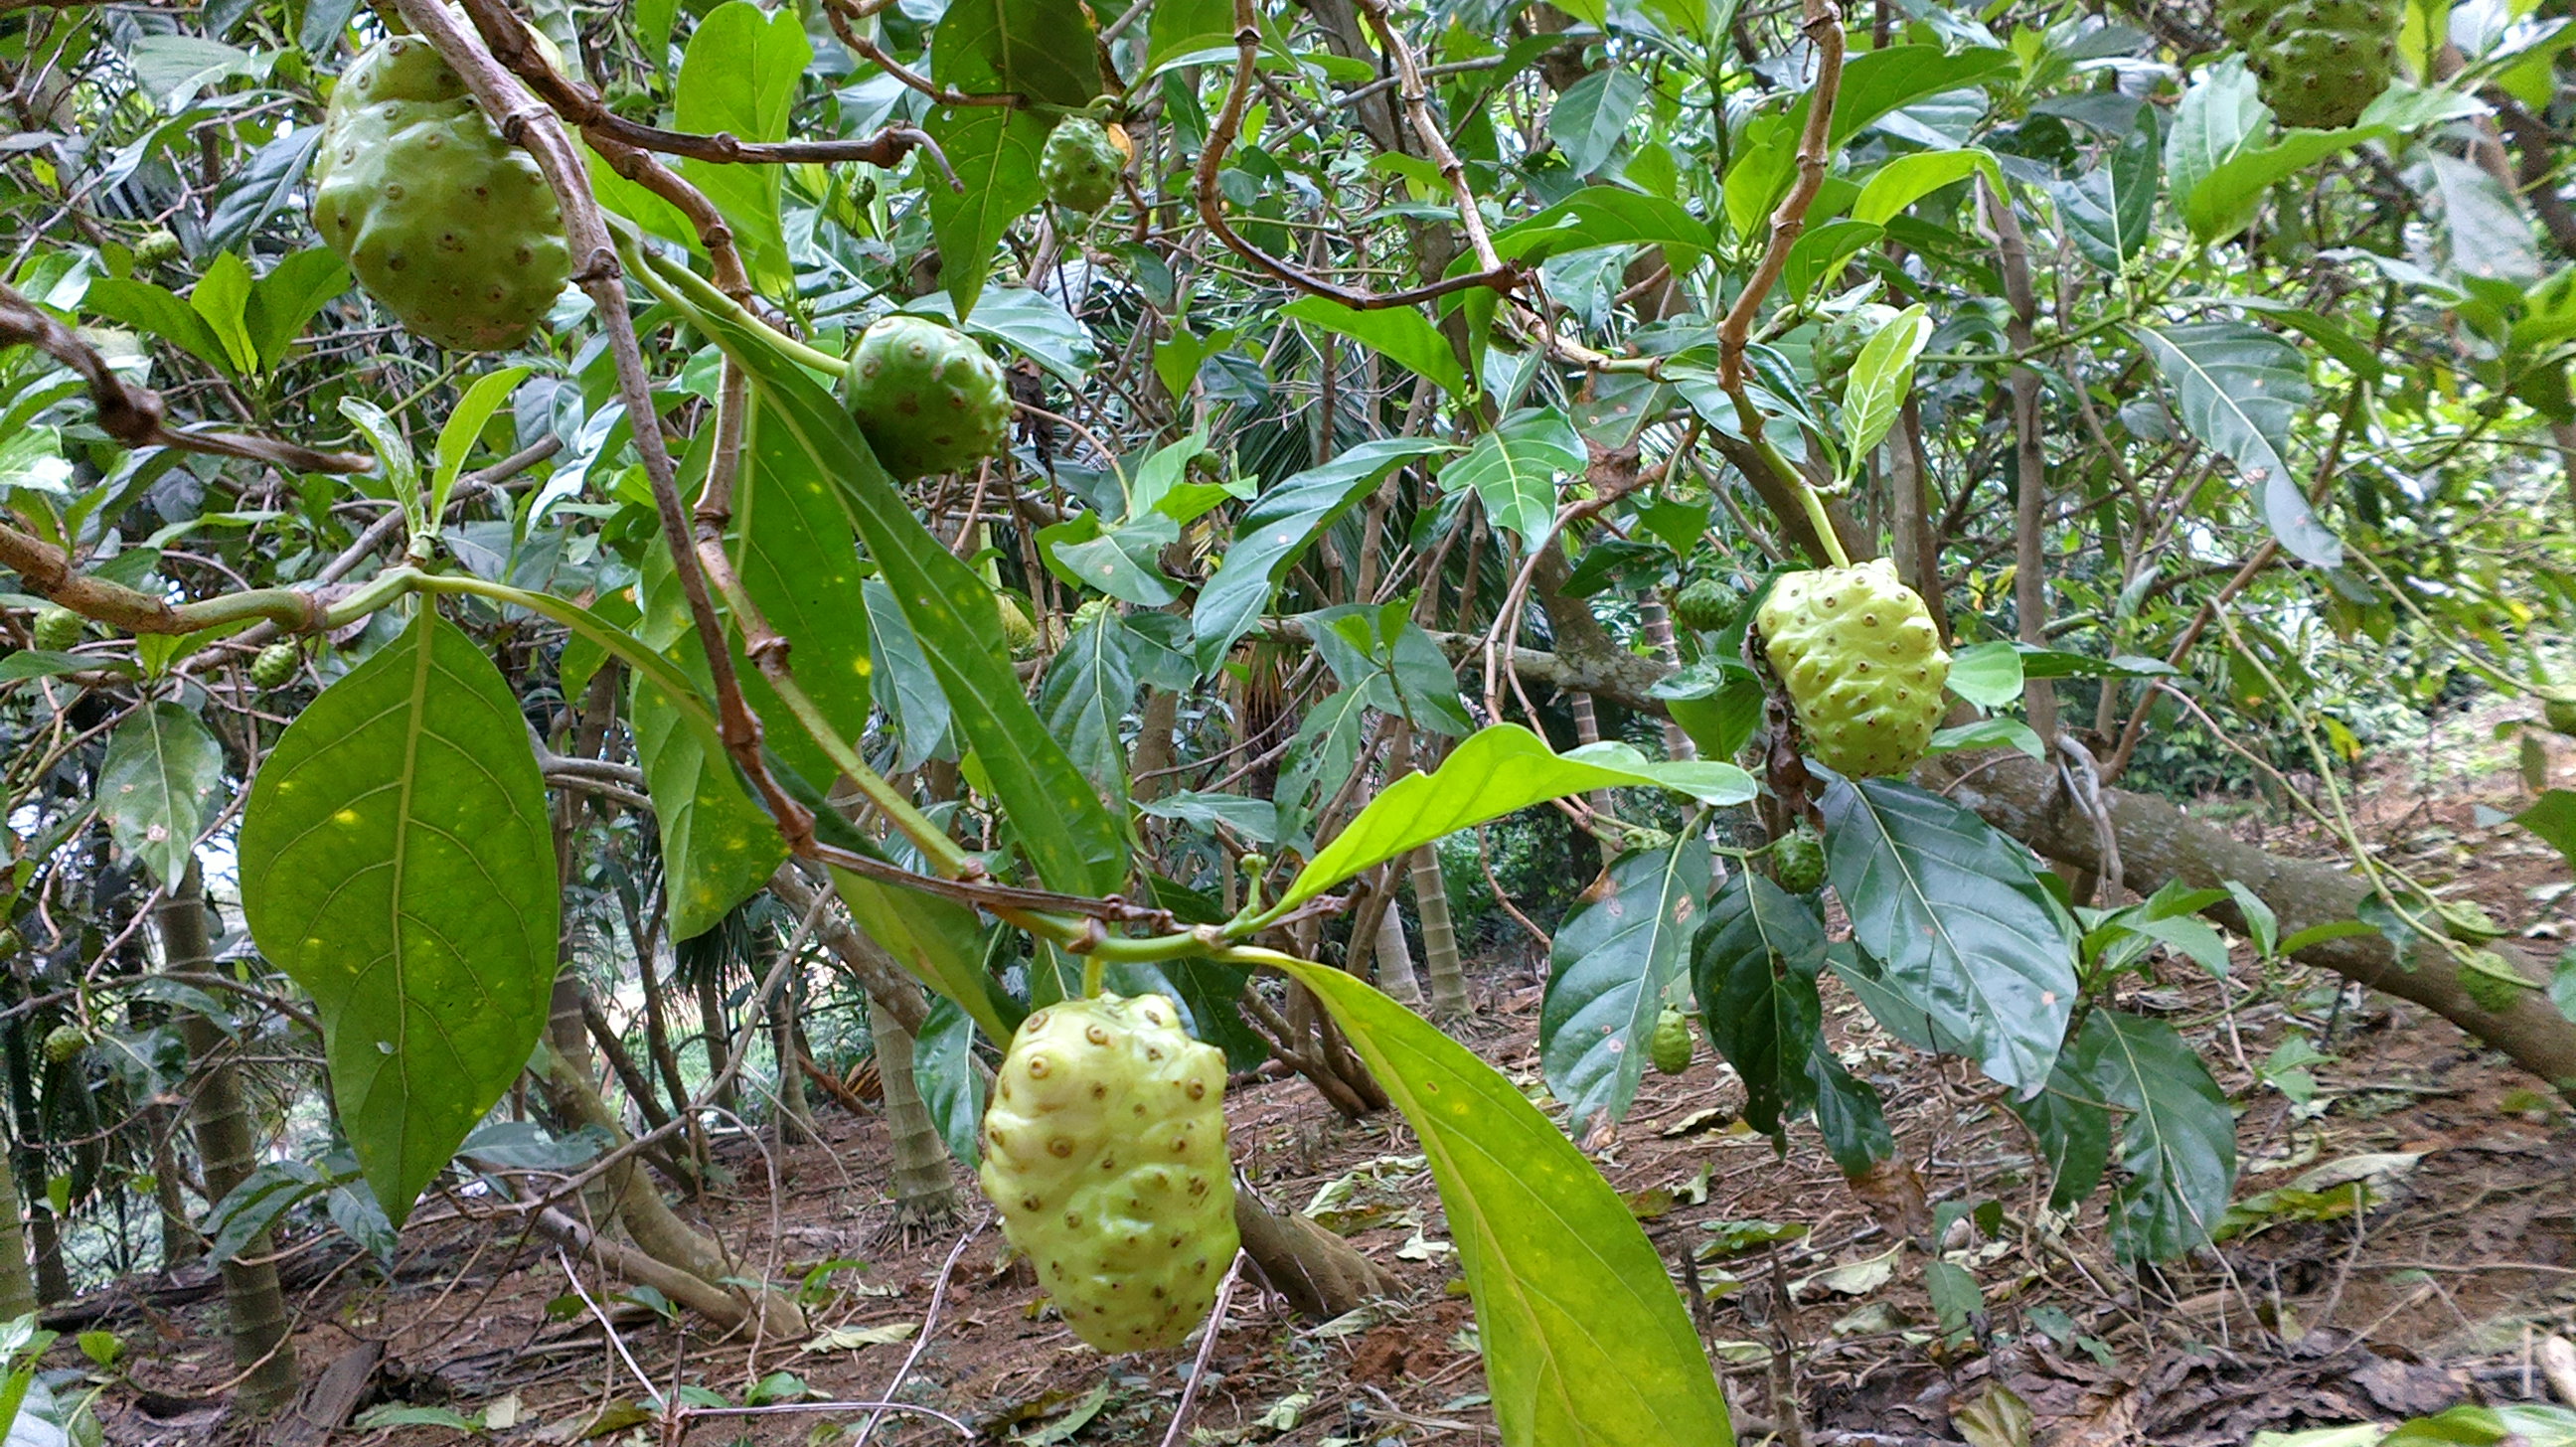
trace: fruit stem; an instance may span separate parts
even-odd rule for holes
[[[684,292],[695,305],[719,314],[760,338],[799,364],[837,378],[847,373],[847,360],[821,351],[769,326],[743,306],[687,267],[675,265],[643,248],[628,228],[610,217],[610,232],[624,261],[652,291],[666,295],[673,291]]]

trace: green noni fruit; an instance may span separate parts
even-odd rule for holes
[[[88,1034],[78,1025],[64,1024],[54,1028],[43,1038],[42,1051],[48,1061],[59,1064],[71,1060],[80,1054],[90,1043]]]
[[[1795,894],[1811,893],[1821,887],[1826,878],[1826,858],[1821,837],[1801,824],[1774,843],[1770,852],[1774,878],[1781,888]]]
[[[463,82],[425,40],[402,35],[377,42],[348,67],[333,94],[316,151],[312,212],[315,227],[370,294],[410,332],[453,351],[504,350],[523,340],[556,301],[570,273],[570,255],[555,197],[530,155],[505,140],[476,106]]]
[[[1649,1052],[1650,1061],[1658,1072],[1667,1075],[1683,1074],[1692,1062],[1695,1046],[1687,1016],[1680,1010],[1667,1005],[1660,1013],[1650,1041]]]
[[[38,650],[58,652],[68,649],[81,640],[86,622],[80,614],[58,606],[47,606],[38,611],[31,626],[32,641]]]
[[[1012,406],[1003,371],[971,337],[935,321],[907,315],[888,315],[871,324],[857,344],[845,382],[847,403],[880,463],[899,480],[957,470],[998,453],[1004,445]]]
[[[2296,0],[2286,4],[2256,5],[2239,2],[2221,7],[2221,25],[2244,48],[2247,62],[2258,78],[2260,95],[2284,126],[2327,129],[2349,126],[2387,89],[2395,74],[2395,46],[2404,7],[2393,0]]]
[[[1828,321],[1818,333],[1811,352],[1812,365],[1820,384],[1833,396],[1839,399],[1850,371],[1868,342],[1882,329],[1901,315],[1897,308],[1874,302],[1860,305]]]
[[[2576,738],[2576,684],[2546,687],[2538,690],[2546,725],[2552,730]]]
[[[301,661],[301,651],[292,642],[277,642],[262,648],[254,658],[248,670],[251,682],[261,689],[274,689],[287,683],[295,676]]]
[[[1769,661],[1785,685],[1812,756],[1841,775],[1860,777],[1901,772],[1920,759],[1940,721],[1950,660],[1921,598],[1899,580],[1891,561],[1878,559],[1857,566],[1795,573],[1777,580],[1756,618]]]
[[[1674,596],[1670,612],[1674,621],[1683,627],[1697,632],[1718,632],[1731,626],[1741,610],[1743,598],[1735,589],[1714,574],[1700,573],[1691,577]]]
[[[1078,115],[1061,121],[1050,133],[1040,157],[1040,176],[1050,202],[1086,214],[1104,209],[1115,197],[1127,157],[1114,142],[1108,129],[1099,122]]]
[[[1206,1314],[1238,1247],[1222,1102],[1227,1066],[1221,1051],[1190,1039],[1165,997],[1105,995],[1036,1010],[1018,1029],[998,1073],[995,1094],[983,1120],[980,1184],[1001,1215],[1007,1237],[1036,1264],[1040,1279],[1079,1338],[1105,1353],[1177,1346]]]

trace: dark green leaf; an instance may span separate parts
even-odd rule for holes
[[[1023,109],[989,106],[934,107],[924,124],[925,131],[941,146],[964,189],[953,188],[937,168],[925,166],[917,170],[941,260],[940,278],[958,314],[972,315],[990,268],[995,246],[1011,224],[1045,199],[1037,164],[1049,131],[1047,120]]]
[[[1583,473],[1588,455],[1581,436],[1563,412],[1551,407],[1517,411],[1477,438],[1467,453],[1443,466],[1440,479],[1443,488],[1475,490],[1493,524],[1518,534],[1525,546],[1535,547],[1548,534],[1556,513],[1560,476]]]
[[[322,134],[321,126],[306,124],[268,141],[241,163],[217,193],[202,244],[208,250],[226,250],[241,244],[274,214],[292,204],[309,168],[311,155]]]
[[[1330,462],[1267,487],[1237,523],[1234,540],[1214,576],[1202,589],[1192,612],[1200,670],[1211,672],[1268,606],[1277,580],[1319,533],[1397,466],[1445,447],[1430,439],[1379,439],[1350,448]]]
[[[1709,879],[1711,853],[1705,838],[1686,832],[1660,847],[1629,851],[1608,866],[1605,885],[1587,893],[1581,907],[1561,924],[1553,942],[1540,1031],[1543,1068],[1551,1090],[1581,1124],[1605,1112],[1614,1120],[1625,1116],[1646,1064],[1648,1047],[1671,981],[1682,971]]]
[[[1494,234],[1492,240],[1500,258],[1539,261],[1553,254],[1613,245],[1659,245],[1699,254],[1714,252],[1717,242],[1708,225],[1675,202],[1619,187],[1603,185],[1585,188]],[[1472,269],[1473,258],[1462,258],[1458,265]]]
[[[2118,275],[2144,249],[2152,229],[2159,176],[2157,135],[2152,122],[2136,125],[2104,161],[2075,181],[2052,188],[2077,249],[2101,269]]]
[[[2008,1102],[2036,1140],[2052,1171],[2051,1209],[2071,1211],[2097,1188],[2108,1162],[2111,1141],[2112,1115],[2095,1096],[2096,1086],[2073,1059],[2061,1058],[2043,1090],[2025,1099]]]
[[[1108,801],[1123,809],[1127,788],[1127,756],[1121,728],[1139,687],[1127,654],[1125,625],[1113,608],[1095,605],[1049,664],[1039,701],[1040,713],[1052,735],[1061,742],[1076,765]]]
[[[1427,377],[1453,396],[1464,396],[1469,390],[1467,378],[1447,339],[1418,311],[1409,307],[1386,307],[1358,311],[1322,297],[1304,296],[1280,309],[1279,314],[1353,339],[1385,355],[1413,373]]]
[[[1988,1075],[2020,1094],[2036,1088],[2047,1078],[2076,1000],[2075,945],[2071,922],[2038,880],[2026,852],[1962,806],[1908,784],[1875,779],[1834,783],[1823,798],[1831,879],[1852,919],[1854,939],[1881,964],[1887,986],[1919,1011],[1943,1046],[1978,1059]]]
[[[866,616],[851,603],[861,595],[862,575],[849,522],[832,484],[770,406],[754,407],[736,491],[732,535],[726,544],[739,578],[766,621],[788,640],[797,683],[847,743],[856,744],[867,726],[872,694],[872,665]],[[733,638],[736,672],[755,711],[772,722],[766,740],[808,779],[830,780],[841,771],[793,720],[785,704],[742,652],[738,629]]]
[[[395,1223],[523,1067],[543,1028],[557,962],[560,889],[543,787],[517,700],[488,656],[424,602],[412,627],[321,694],[289,727],[256,778],[241,827],[239,853],[246,917],[259,948],[312,995],[321,1023],[339,1118],[380,1204]]]
[[[1647,94],[1647,82],[1632,72],[1611,66],[1589,72],[1560,92],[1548,116],[1549,133],[1572,175],[1588,178],[1614,154]]]
[[[773,16],[749,0],[728,0],[707,13],[690,38],[673,92],[677,127],[699,134],[729,133],[743,141],[774,142],[786,139],[790,106],[813,52],[797,13],[783,8]],[[684,159],[677,166],[722,212],[755,283],[775,292],[792,292],[794,281],[779,214],[782,168]]]
[[[933,79],[971,94],[1013,93],[1035,102],[1078,110],[1102,91],[1097,36],[1090,14],[1080,0],[965,0],[948,6],[933,35]]]
[[[2076,1070],[2105,1101],[2126,1111],[2119,1125],[2120,1163],[2127,1176],[2116,1194],[2110,1220],[2115,1248],[2122,1260],[2173,1260],[2206,1243],[2230,1201],[2236,1172],[2235,1119],[2226,1097],[2199,1058],[2171,1027],[2161,1022],[2103,1009],[2092,1012],[2075,1044]]]
[[[935,1126],[955,1158],[971,1170],[980,1162],[978,1135],[984,1108],[984,1082],[973,1053],[977,1026],[974,1018],[945,996],[933,1000],[927,1020],[916,1034],[913,1061],[914,1082]]]
[[[1809,1057],[1824,1047],[1816,981],[1824,958],[1825,932],[1810,906],[1749,869],[1736,869],[1713,901],[1692,946],[1693,983],[1711,1043],[1735,1070],[1746,1088],[1744,1119],[1753,1129],[1774,1136],[1814,1104],[1814,1083],[1806,1067]]]
[[[2576,867],[2576,791],[2552,789],[2541,795],[2533,805],[2514,817],[2515,821],[2558,850],[2569,862],[2572,867]]]

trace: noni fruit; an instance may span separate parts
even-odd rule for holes
[[[425,40],[401,35],[370,46],[343,74],[328,107],[316,152],[312,209],[315,227],[369,293],[410,332],[453,351],[505,350],[525,338],[556,301],[570,273],[570,255],[555,197],[530,155],[505,140],[474,103],[463,82]]]
[[[89,1046],[90,1041],[87,1032],[75,1024],[63,1024],[52,1029],[43,1039],[42,1052],[48,1061],[59,1064],[73,1059]]]
[[[1856,777],[1902,772],[1922,756],[1941,717],[1950,661],[1922,599],[1900,581],[1891,562],[1880,558],[1857,566],[1802,572],[1779,578],[1758,613],[1757,624],[1770,663],[1785,685],[1812,757],[1840,774]]]
[[[301,652],[294,643],[278,642],[262,648],[254,658],[248,670],[251,682],[261,689],[273,689],[284,685],[294,677],[301,662]]]
[[[38,610],[31,627],[32,642],[38,650],[60,652],[80,642],[85,626],[82,615],[58,606],[48,606]]]
[[[2294,0],[2278,5],[2231,4],[2221,7],[2220,20],[2242,47],[2258,79],[2260,96],[2284,126],[2330,129],[2352,125],[2387,88],[2395,75],[2395,48],[2404,7],[2393,0]]]
[[[1899,310],[1884,303],[1864,303],[1828,321],[1818,333],[1811,352],[1812,365],[1820,384],[1834,397],[1840,399],[1850,371],[1870,339],[1900,315]]]
[[[1093,120],[1078,116],[1062,120],[1049,135],[1040,158],[1040,175],[1050,202],[1085,214],[1100,211],[1116,197],[1119,176],[1128,157],[1113,140],[1110,129]]]
[[[1822,838],[1802,824],[1775,842],[1771,850],[1772,867],[1775,880],[1783,889],[1796,894],[1810,893],[1821,887],[1826,877],[1826,858]]]
[[[879,462],[899,480],[957,470],[993,455],[1002,449],[1011,415],[1010,393],[1001,368],[971,338],[934,320],[891,314],[870,325],[856,346],[845,382],[847,403]]]
[[[1735,589],[1714,574],[1700,573],[1689,578],[1674,596],[1670,612],[1674,621],[1684,628],[1700,632],[1719,632],[1732,625],[1741,610],[1743,598]]]
[[[1649,1052],[1650,1061],[1658,1072],[1667,1075],[1679,1075],[1687,1070],[1693,1058],[1695,1047],[1687,1016],[1680,1010],[1667,1005],[1660,1013],[1650,1041]]]
[[[1042,1284],[1080,1339],[1107,1353],[1177,1346],[1206,1314],[1238,1248],[1222,1101],[1227,1066],[1221,1051],[1189,1038],[1172,1003],[1162,996],[1103,997],[1059,1003],[1032,1013],[1014,1035],[983,1122],[980,1184],[1001,1215],[1007,1237],[1036,1264]]]

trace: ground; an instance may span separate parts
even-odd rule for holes
[[[2243,952],[2225,984],[2177,961],[2120,1002],[2167,1019],[2202,1048],[2240,1107],[2241,1200],[2299,1182],[2307,1192],[2216,1249],[2157,1271],[2111,1260],[2096,1199],[2071,1224],[2047,1217],[2045,1179],[1995,1090],[1960,1061],[1929,1062],[1877,1032],[1847,999],[1827,999],[1845,1061],[1882,1090],[1912,1176],[1850,1189],[1807,1129],[1792,1130],[1786,1156],[1732,1122],[1741,1091],[1705,1048],[1683,1077],[1650,1076],[1633,1113],[1597,1156],[1669,1261],[1703,1292],[1700,1316],[1748,1440],[1894,1444],[1965,1441],[1962,1424],[2007,1413],[1997,1383],[2029,1407],[2038,1443],[2240,1445],[2261,1431],[2412,1416],[2463,1401],[2546,1400],[2533,1344],[2576,1329],[2576,1127],[2565,1104],[2437,1019],[2297,969],[2264,973]],[[720,1150],[732,1178],[705,1216],[775,1280],[841,1259],[815,1286],[817,1342],[764,1345],[711,1340],[583,1276],[614,1330],[574,1294],[556,1251],[425,1206],[391,1277],[354,1262],[297,1293],[307,1378],[362,1341],[386,1344],[373,1401],[435,1406],[500,1426],[495,1441],[851,1443],[869,1414],[845,1408],[692,1416],[681,1429],[640,1424],[641,1374],[708,1407],[741,1405],[771,1373],[792,1373],[816,1400],[896,1399],[946,1413],[997,1441],[1165,1443],[1194,1359],[1187,1351],[1104,1360],[1044,1312],[960,1173],[961,1224],[907,1233],[893,1222],[882,1124],[822,1104],[823,1142],[772,1153],[739,1136]],[[1467,1309],[1433,1185],[1398,1117],[1344,1122],[1293,1079],[1239,1085],[1228,1105],[1238,1164],[1273,1204],[1304,1209],[1323,1193],[1326,1219],[1404,1281],[1406,1297],[1329,1324],[1296,1320],[1256,1286],[1237,1291],[1185,1429],[1194,1442],[1303,1444],[1493,1440]],[[2576,914],[2563,862],[2506,822],[2527,786],[2489,761],[2426,780],[2400,759],[2363,780],[2359,825],[2380,848],[2554,951]],[[118,1319],[131,1353],[100,1403],[113,1443],[198,1444],[226,1434],[215,1393],[230,1369],[217,1303],[205,1301]],[[1535,1091],[1539,974],[1526,958],[1488,966],[1466,1039]],[[1945,1333],[1925,1287],[1924,1206],[1994,1204],[1991,1233],[1958,1219],[1939,1247],[1977,1281],[1984,1307]],[[2255,1067],[2293,1037],[2322,1052],[2305,1105],[2258,1080]],[[2259,808],[2238,823],[2276,848],[2326,853],[2324,838]],[[909,1444],[955,1439],[935,1417],[888,1414],[873,1440]],[[454,1426],[422,1425],[335,1438],[419,1445],[458,1440]],[[321,1236],[288,1249],[321,1258],[345,1245]],[[2558,781],[2576,783],[2576,750],[2553,754]],[[1765,1234],[1786,1238],[1728,1255],[1720,1243]],[[1713,1229],[1774,1222],[1787,1232]]]

